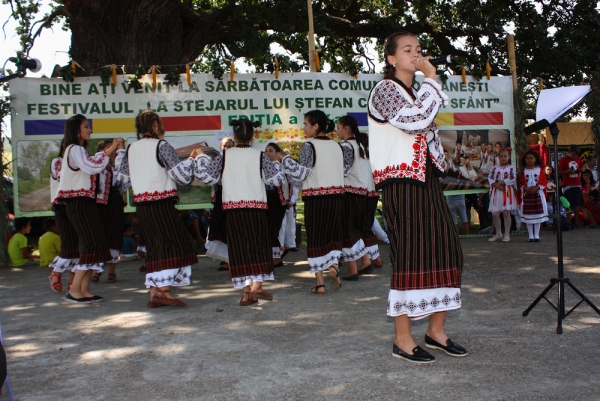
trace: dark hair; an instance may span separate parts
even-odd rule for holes
[[[132,224],[128,223],[125,223],[123,226],[123,233],[124,233],[128,230],[133,227]]]
[[[113,139],[105,139],[107,140],[102,140],[98,143],[96,151],[96,153],[98,153],[104,150],[104,149],[107,145],[111,145],[113,141]]]
[[[17,232],[20,232],[23,228],[27,226],[30,221],[30,219],[26,217],[22,217],[20,218],[16,218],[14,221],[14,225]]]
[[[140,139],[145,135],[149,135],[154,138],[159,138],[152,128],[155,121],[157,122],[159,131],[161,135],[165,132],[163,127],[162,122],[158,114],[151,110],[142,110],[136,117],[135,121],[135,125],[137,133],[137,138]]]
[[[54,218],[49,218],[44,221],[44,230],[46,231],[50,231],[55,225],[56,227],[56,222]]]
[[[384,71],[384,78],[390,78],[394,77],[395,73],[395,67],[388,62],[388,56],[395,54],[398,46],[397,40],[401,37],[407,36],[411,36],[416,37],[413,33],[406,31],[402,31],[393,34],[386,38],[384,45],[384,60],[385,64]]]
[[[249,142],[253,140],[254,134],[254,128],[260,127],[261,123],[257,121],[253,122],[248,119],[243,118],[245,119],[233,120],[229,123],[233,128],[234,136],[238,139],[243,142]]]
[[[351,116],[347,115],[339,118],[338,121],[342,126],[350,128],[356,140],[359,147],[359,154],[362,159],[369,158],[368,142],[368,138],[367,134],[364,134],[359,131],[358,124],[355,118]]]
[[[61,141],[59,149],[58,157],[62,158],[63,157],[65,148],[64,143],[64,137]]]
[[[521,164],[524,168],[526,165],[526,161],[525,163],[526,156],[530,154],[534,156],[535,158],[535,162],[536,166],[541,166],[541,161],[540,157],[538,153],[531,149],[524,153],[521,159]]]
[[[596,189],[592,190],[588,193],[588,199],[591,198],[595,199],[597,200],[599,195],[599,191]]]
[[[579,146],[575,144],[571,144],[569,147],[569,152],[575,152],[579,157],[580,153],[580,148]]]
[[[585,169],[581,175],[581,183],[583,186],[583,174],[589,174],[590,178],[590,185],[594,185],[596,182],[593,176],[593,174],[591,170],[589,169]]]
[[[555,169],[550,165],[546,165],[545,168],[549,168],[548,167],[551,169],[550,178],[554,181],[556,181],[555,173]],[[547,174],[546,174],[547,176],[549,175]]]
[[[81,145],[80,140],[80,133],[81,125],[84,121],[88,121],[86,117],[80,114],[76,114],[68,119],[65,124],[65,128],[63,141],[63,145],[65,149],[71,145]],[[86,148],[88,143],[84,140],[82,147]]]
[[[271,142],[266,145],[267,147],[270,146],[277,152],[280,153],[282,152],[282,149],[276,143],[272,142]]]
[[[319,110],[313,110],[308,112],[303,116],[308,119],[312,125],[318,124],[317,134],[333,132],[335,128],[335,123],[330,119],[327,116],[323,111]]]

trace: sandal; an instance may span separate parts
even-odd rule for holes
[[[51,289],[56,292],[62,292],[61,274],[60,276],[60,274],[53,271],[50,275],[49,278],[51,286]],[[58,281],[57,282],[53,282],[53,278],[57,277]]]
[[[252,297],[265,300],[272,301],[273,299],[273,295],[270,293],[268,293],[261,289],[262,290],[256,291],[252,291],[249,293],[248,294]]]
[[[315,294],[324,295],[325,293],[325,289],[324,291],[325,286],[323,285],[318,285],[316,286],[311,288],[311,293]],[[321,288],[323,288],[323,291],[321,292],[318,290]]]
[[[108,279],[107,277],[106,283],[114,283],[118,280],[115,279],[117,278],[116,274],[112,273],[111,273],[109,274],[108,275]]]
[[[95,282],[99,282],[99,281],[101,274],[102,273],[97,273],[99,274],[93,274],[90,279],[90,281]]]
[[[157,288],[153,293],[151,290],[151,298],[150,302],[155,302],[167,306],[186,306],[186,303],[178,299],[167,296],[164,294],[171,291],[162,291]]]
[[[250,293],[244,292],[244,294],[239,304],[241,306],[248,306],[258,302],[258,299],[255,298],[250,295]],[[247,298],[245,299],[243,298],[247,296]]]
[[[330,284],[332,290],[338,290],[341,288],[341,284],[339,278],[339,271],[336,265],[332,265],[330,268],[329,272]]]

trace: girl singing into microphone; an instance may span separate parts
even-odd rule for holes
[[[461,273],[463,260],[460,242],[445,200],[438,177],[444,175],[444,154],[434,121],[440,107],[448,98],[435,80],[436,68],[422,54],[418,39],[412,33],[405,32],[391,35],[384,44],[385,76],[374,88],[368,100],[370,160],[377,189],[382,189],[383,210],[390,236],[390,253],[393,270],[388,301],[388,315],[394,317],[396,335],[392,356],[417,363],[429,363],[435,361],[435,357],[417,345],[411,336],[410,319],[430,318],[425,337],[425,347],[441,350],[452,356],[466,356],[468,351],[449,339],[444,330],[446,311],[461,307]],[[421,71],[425,76],[419,91],[411,88],[416,71]]]

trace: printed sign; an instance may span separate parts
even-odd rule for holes
[[[63,133],[65,121],[74,114],[83,114],[89,119],[93,132],[92,139],[107,139],[120,136],[132,141],[135,136],[134,118],[141,109],[153,109],[160,115],[167,133],[166,139],[181,137],[194,137],[188,145],[205,141],[216,148],[221,137],[231,134],[230,121],[245,118],[261,122],[261,127],[255,130],[255,147],[263,149],[268,142],[304,141],[303,114],[314,109],[321,109],[334,121],[345,114],[355,116],[362,130],[367,131],[367,100],[370,92],[382,75],[359,75],[357,79],[344,74],[291,73],[280,75],[278,80],[271,74],[236,74],[234,81],[216,80],[212,75],[202,74],[193,75],[192,85],[188,85],[184,75],[180,86],[170,86],[159,77],[156,88],[152,87],[151,76],[141,78],[142,88],[137,90],[129,87],[126,76],[120,76],[116,85],[102,83],[99,77],[82,77],[69,84],[58,78],[25,78],[10,81],[13,143],[16,147],[17,167],[15,177],[15,214],[19,216],[50,215],[49,163],[56,154]],[[486,189],[485,176],[491,157],[487,151],[488,144],[509,145],[514,131],[511,77],[494,77],[477,81],[469,76],[465,85],[459,77],[451,77],[441,85],[450,98],[449,104],[441,109],[436,119],[444,147],[449,153],[449,179],[444,181],[445,190],[470,189]],[[185,190],[200,192],[181,198],[180,208],[210,207],[207,188],[195,184]]]

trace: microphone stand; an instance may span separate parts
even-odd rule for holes
[[[583,302],[586,302],[596,313],[600,314],[600,310],[571,282],[569,278],[564,277],[563,255],[562,232],[561,226],[560,203],[559,199],[560,177],[557,172],[556,177],[556,190],[554,202],[554,211],[553,215],[557,244],[558,273],[558,277],[550,279],[550,283],[525,311],[521,314],[526,317],[532,309],[536,306],[541,299],[545,299],[557,312],[558,316],[557,328],[556,330],[557,334],[563,334],[562,321]],[[575,306],[565,313],[565,284],[569,286],[581,299]],[[559,130],[555,122],[549,125],[549,129],[552,134],[554,145],[553,150],[554,160],[558,168],[558,150],[557,146]],[[554,305],[545,295],[557,284],[558,286],[558,296],[557,305]],[[548,125],[546,119],[525,129],[525,133],[532,133]]]

